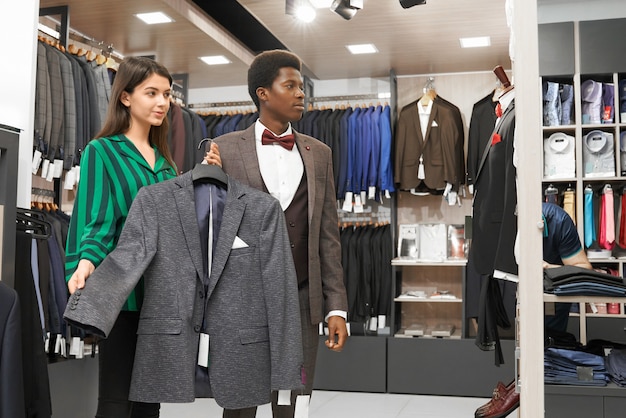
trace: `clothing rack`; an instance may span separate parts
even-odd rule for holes
[[[382,99],[378,93],[374,93],[372,94],[351,95],[331,96],[312,97],[308,100],[311,102],[331,102],[350,101],[367,100]],[[385,98],[389,98],[386,95]]]
[[[107,43],[88,36],[74,29],[69,26],[69,6],[59,6],[55,7],[41,8],[38,13],[40,17],[44,16],[58,26],[58,29],[50,29],[58,31],[59,35],[59,41],[66,49],[72,40],[90,48],[100,50],[103,55],[108,58],[113,58],[121,60],[125,57],[115,50],[112,43]],[[57,36],[43,30],[46,35],[56,38]],[[61,15],[61,19],[58,20],[51,16]]]
[[[189,104],[187,108],[194,109],[202,109],[213,108],[230,107],[253,106],[255,106],[254,102],[250,100],[251,101],[243,101],[221,102],[197,103]]]

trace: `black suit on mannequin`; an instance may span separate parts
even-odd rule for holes
[[[515,120],[515,104],[514,99],[506,108],[485,149],[478,167],[475,183],[475,190],[473,206],[473,223],[472,244],[469,255],[469,262],[482,277],[482,285],[479,304],[477,346],[484,350],[496,350],[496,366],[504,362],[500,346],[497,326],[510,328],[510,318],[514,318],[515,284],[507,281],[498,281],[492,277],[495,270],[517,275],[517,266],[514,254],[514,246],[517,229],[517,221],[516,208],[517,204],[516,171],[513,161]]]

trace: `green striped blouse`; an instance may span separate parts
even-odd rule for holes
[[[87,259],[97,267],[109,252],[115,248],[133,200],[141,187],[175,177],[176,172],[154,146],[156,162],[153,170],[131,141],[122,134],[110,137],[100,138],[90,141],[83,151],[80,162],[80,177],[71,217],[66,247],[66,282],[70,279],[81,259]],[[137,311],[141,305],[143,287],[141,281],[124,304],[123,310]]]

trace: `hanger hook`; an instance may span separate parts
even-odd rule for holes
[[[212,142],[212,139],[210,138],[203,138],[198,145],[197,149],[200,150],[203,144],[208,141],[209,143],[209,148]]]

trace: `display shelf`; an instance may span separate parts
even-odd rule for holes
[[[567,303],[575,303],[579,304],[579,313],[574,316],[580,317],[579,326],[579,340],[584,346],[587,342],[587,319],[596,317],[609,318],[626,318],[626,314],[624,312],[624,303],[626,303],[626,297],[585,296],[558,296],[551,294],[544,294],[543,298],[544,302]],[[586,313],[586,303],[618,303],[620,307],[620,314],[604,314]]]

